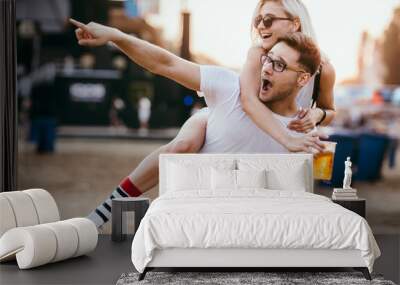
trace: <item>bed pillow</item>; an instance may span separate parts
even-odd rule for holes
[[[238,159],[237,164],[239,170],[245,170],[249,171],[262,170],[266,170],[266,180],[267,188],[273,190],[303,191],[306,191],[309,184],[307,172],[308,170],[306,162],[303,160],[298,160],[295,158],[289,158],[287,159],[283,159],[271,161],[270,159]]]
[[[167,191],[174,191],[197,190],[211,190],[211,169],[220,169],[233,170],[235,167],[235,161],[233,160],[199,161],[194,162],[189,160],[180,160],[173,162],[168,162],[167,167]]]
[[[267,180],[266,171],[267,170],[264,169],[260,170],[249,170],[251,171],[243,170],[236,170],[236,175],[237,187],[238,189],[243,188],[267,188]]]
[[[304,174],[304,169],[300,167],[296,167],[290,171],[290,174],[280,171],[273,169],[266,172],[268,184],[267,182],[267,188],[273,190],[301,191],[306,192],[305,184],[307,186],[306,177]]]
[[[231,190],[236,190],[236,170],[224,169],[220,169],[212,168],[211,171],[211,189],[214,190],[223,190],[221,189],[233,191]]]
[[[212,190],[228,190],[232,191],[235,190],[239,190],[242,188],[266,188],[266,171],[264,170],[244,171],[246,170],[237,170],[217,169],[213,168],[211,171],[211,186]]]

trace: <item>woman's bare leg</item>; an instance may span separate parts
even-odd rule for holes
[[[111,200],[115,198],[128,196],[132,197],[139,196],[143,193],[149,190],[158,184],[159,164],[159,155],[162,153],[195,153],[199,151],[204,143],[206,131],[207,119],[207,112],[199,112],[188,119],[182,127],[177,135],[171,142],[166,145],[162,146],[150,154],[143,160],[139,164],[121,183],[112,193],[110,197],[89,214],[88,218],[92,220],[98,227],[101,226],[111,218]]]

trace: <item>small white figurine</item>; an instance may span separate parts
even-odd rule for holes
[[[351,185],[352,173],[352,168],[351,170],[352,162],[350,161],[350,157],[347,157],[347,159],[345,162],[344,180],[343,181],[343,189],[352,189]]]

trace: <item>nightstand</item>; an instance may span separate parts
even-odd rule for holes
[[[340,205],[345,208],[356,213],[364,218],[366,217],[366,199],[358,198],[359,199],[349,200],[334,200],[332,199],[333,202]]]
[[[125,240],[127,235],[134,235],[136,231],[150,204],[150,199],[143,197],[129,197],[125,198],[116,198],[112,200],[112,241],[120,242]]]

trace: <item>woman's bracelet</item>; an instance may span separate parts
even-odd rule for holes
[[[325,110],[320,108],[322,110],[323,114],[323,115],[319,122],[316,123],[316,126],[319,126],[325,119],[327,114]]]

